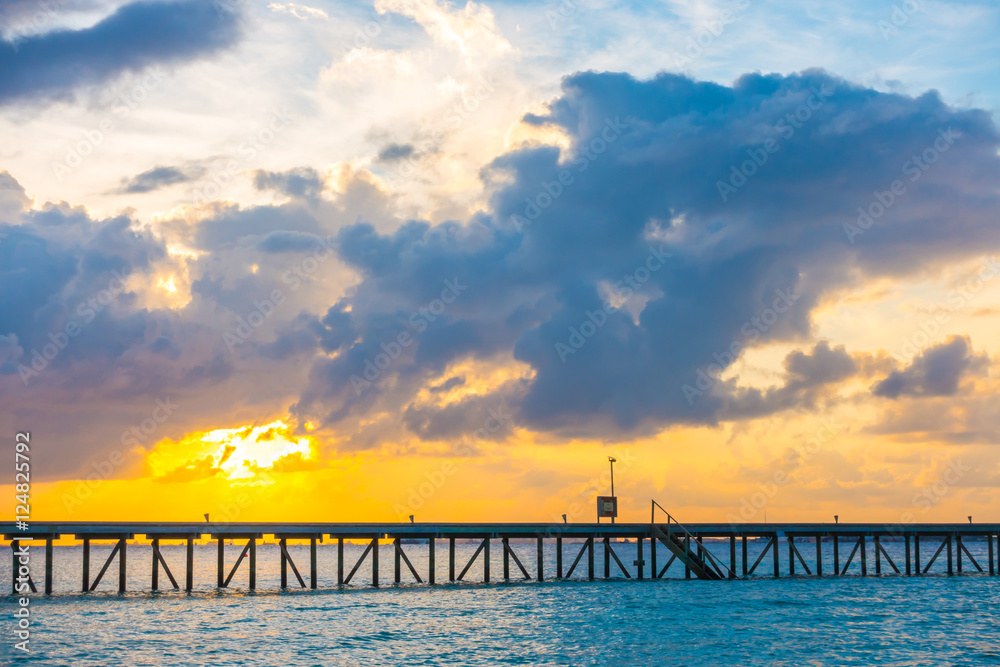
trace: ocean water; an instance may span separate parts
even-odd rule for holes
[[[519,568],[511,561],[511,583],[502,583],[502,549],[498,541],[491,545],[491,585],[482,584],[481,557],[470,570],[466,582],[447,584],[447,546],[439,541],[436,553],[438,583],[434,587],[416,584],[403,563],[403,584],[394,586],[392,545],[380,546],[380,589],[370,587],[371,565],[365,561],[349,587],[336,587],[336,547],[319,547],[319,590],[279,590],[278,547],[259,545],[257,591],[248,591],[245,563],[225,591],[216,590],[216,546],[195,547],[195,590],[150,592],[150,547],[128,545],[128,593],[117,594],[117,561],[110,567],[97,592],[79,594],[81,547],[55,547],[54,595],[31,597],[30,656],[13,649],[16,601],[9,596],[0,600],[0,664],[86,665],[790,665],[1000,665],[1000,577],[968,573],[975,568],[966,561],[964,576],[944,576],[944,552],[927,576],[897,577],[883,561],[883,576],[788,577],[787,545],[779,550],[783,578],[774,579],[770,552],[750,580],[713,582],[683,579],[683,569],[675,563],[663,581],[625,579],[612,560],[613,581],[603,581],[603,551],[598,543],[595,556],[596,581],[586,581],[586,555],[569,581],[522,581],[513,579]],[[184,547],[164,546],[160,548],[183,587]],[[422,578],[428,569],[424,544],[403,546]],[[534,544],[511,544],[530,574],[535,572]],[[615,552],[634,575],[635,544],[614,544]],[[308,546],[288,547],[308,584]],[[92,547],[91,578],[95,576],[112,546]],[[30,569],[40,586],[43,569],[43,550],[35,548]],[[457,545],[457,570],[461,571],[476,545]],[[968,547],[984,569],[987,565],[985,543],[971,542]],[[345,575],[363,551],[361,545],[347,545]],[[10,591],[10,566],[0,559],[0,586]],[[581,545],[565,543],[564,567],[568,569]],[[546,576],[555,572],[554,545],[546,545]],[[902,570],[902,544],[889,543],[886,547]],[[815,545],[796,545],[812,569]],[[825,574],[832,571],[832,545],[823,544]],[[728,563],[728,544],[711,544],[710,548]],[[921,548],[924,565],[937,547],[925,541]],[[242,547],[227,547],[227,561],[231,567]],[[752,565],[763,545],[751,542],[749,560]],[[868,546],[869,574],[874,572],[873,544]],[[666,562],[665,548],[658,551],[660,568]],[[841,567],[851,549],[841,546]],[[170,585],[161,569],[161,585]],[[857,556],[850,572],[858,573]]]

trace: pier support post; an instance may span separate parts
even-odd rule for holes
[[[962,537],[960,534],[956,534],[955,538],[956,544],[957,568],[957,573],[962,575],[963,569],[962,541]]]
[[[904,535],[905,549],[905,572],[907,576],[911,576],[911,552],[910,539],[909,535]]]
[[[51,537],[46,540],[45,551],[45,580],[44,585],[45,595],[52,595],[52,587],[53,553],[53,541]]]
[[[536,559],[537,563],[537,581],[544,581],[544,543],[542,537],[538,537],[537,540]]]
[[[875,549],[875,571],[876,575],[881,575],[881,561],[880,538],[877,534],[873,538]]]
[[[691,575],[691,570],[687,558],[685,558],[685,579],[690,579]],[[685,549],[686,553],[690,554],[690,536],[685,534]]]
[[[779,578],[780,576],[779,548],[778,543],[779,540],[777,532],[773,534],[773,572],[774,578]]]
[[[127,540],[123,537],[119,542],[120,547],[119,554],[119,593],[124,593],[126,590],[126,583],[127,561],[126,554]]]
[[[637,537],[637,558],[636,562],[637,570],[637,579],[642,580],[644,577],[643,543],[644,539],[641,535]]]
[[[89,573],[90,569],[90,538],[83,538],[83,553],[82,576],[82,591],[86,594],[90,589]]]
[[[730,569],[729,578],[731,579],[735,578],[736,566],[736,536],[730,536]]]
[[[833,549],[834,555],[834,576],[840,576],[841,572],[840,569],[839,546],[839,535],[834,535]]]
[[[786,536],[786,540],[788,548],[789,570],[789,576],[795,576],[795,560],[794,547],[793,543],[794,537],[792,536]]]
[[[193,588],[194,552],[194,542],[193,538],[187,538],[186,561],[186,585],[185,590],[190,592]]]
[[[372,558],[372,583],[373,587],[379,587],[379,564],[378,560],[379,548],[379,537],[377,536],[373,539]]]
[[[947,550],[947,575],[954,575],[953,565],[952,542],[952,536],[948,535],[946,538]]]
[[[312,537],[310,541],[310,588],[314,590],[318,588],[318,570],[317,547],[317,537]]]
[[[490,539],[488,536],[485,541],[483,556],[484,558],[484,582],[489,584],[490,578]]]
[[[220,536],[217,541],[218,542],[217,555],[218,569],[217,588],[223,588],[225,584],[224,573],[225,562],[224,555],[224,539]]]
[[[256,586],[256,537],[250,539],[249,560],[249,590],[255,590]]]
[[[503,577],[504,581],[509,581],[509,541],[507,537],[502,538],[503,558]]]
[[[344,584],[344,539],[341,537],[337,538],[338,548],[338,585],[341,586]]]
[[[595,579],[595,572],[594,539],[596,539],[592,537],[587,539],[588,545],[588,577],[591,581]]]
[[[859,539],[861,548],[860,550],[861,554],[861,558],[862,576],[867,576],[867,558],[866,539],[866,535],[861,535]]]
[[[744,577],[747,576],[748,570],[748,541],[746,535],[742,535],[742,573]]]
[[[604,578],[606,579],[610,578],[610,538],[606,537],[603,539],[604,555]]]
[[[454,582],[455,580],[455,538],[449,538],[449,581]]]
[[[435,537],[429,538],[428,561],[428,579],[429,585],[435,585],[435,572],[436,568],[435,555]]]
[[[915,574],[920,575],[922,574],[920,558],[920,538],[919,534],[914,534],[914,558]]]
[[[658,573],[656,556],[657,550],[657,539],[651,535],[650,538],[650,548],[651,570],[651,578],[653,579],[657,578]]]
[[[159,538],[153,538],[152,543],[152,566],[151,585],[153,592],[158,590],[159,561],[157,557],[157,552],[159,545]]]
[[[400,555],[401,547],[400,538],[396,537],[393,541],[394,551],[394,583],[398,585],[401,580],[401,559]]]
[[[817,576],[822,576],[823,572],[822,567],[822,535],[815,535],[816,557],[816,572]]]
[[[283,590],[287,588],[287,560],[285,555],[287,547],[287,540],[283,538],[279,540],[280,579],[280,588]]]
[[[989,566],[988,570],[990,575],[994,575],[995,572],[994,559],[993,535],[987,535],[988,549],[988,556]]]
[[[561,537],[556,537],[556,550],[557,575],[558,580],[563,578],[562,539]]]

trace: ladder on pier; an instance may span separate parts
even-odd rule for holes
[[[650,533],[652,538],[667,547],[675,557],[700,579],[711,580],[720,580],[728,578],[740,578],[728,567],[714,556],[681,524],[654,500],[652,500]],[[667,524],[657,525],[655,513],[657,507],[667,516]]]

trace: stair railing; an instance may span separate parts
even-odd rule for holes
[[[658,507],[667,517],[667,535],[669,540],[671,537],[672,526],[676,526],[687,537],[692,541],[697,543],[696,537],[689,531],[655,500],[651,499],[651,524],[655,524],[655,511]],[[699,551],[707,557],[718,572],[721,574],[720,567],[726,571],[731,578],[741,579],[741,577],[723,563],[717,560],[708,548],[700,544]],[[689,553],[692,551],[688,548]]]

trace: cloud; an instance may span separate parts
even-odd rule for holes
[[[772,414],[783,410],[797,408],[812,408],[825,389],[833,387],[857,374],[862,364],[848,353],[843,346],[831,348],[825,340],[815,345],[811,352],[795,351],[788,354],[783,363],[786,373],[785,384],[763,391],[756,388],[740,388],[734,380],[725,385],[729,392],[726,408],[720,415],[727,419],[744,419]]]
[[[873,387],[873,394],[880,397],[895,399],[905,396],[954,396],[959,390],[960,381],[966,373],[984,368],[989,363],[986,356],[972,354],[970,339],[962,336],[952,336],[946,342],[929,348],[915,358],[909,366],[901,370],[893,370],[888,376]]]
[[[435,42],[458,51],[470,59],[502,54],[513,48],[501,34],[491,10],[484,4],[468,1],[462,10],[453,10],[449,2],[440,3],[435,0],[376,0],[375,9],[380,13],[393,12],[409,17],[422,26]]]
[[[285,4],[272,2],[267,5],[267,8],[274,12],[283,13],[287,13],[301,20],[317,19],[328,20],[329,16],[326,12],[320,9],[295,3],[291,3]]]
[[[678,423],[712,424],[723,418],[746,418],[812,401],[820,389],[851,373],[855,361],[842,349],[821,345],[787,359],[788,385],[756,405],[734,384],[710,380],[695,398],[685,394],[685,386],[697,387],[698,371],[717,361],[724,370],[749,347],[811,337],[813,310],[824,296],[875,278],[901,278],[980,255],[1000,245],[997,224],[1000,138],[988,112],[948,108],[933,91],[915,98],[860,87],[818,70],[790,76],[747,74],[728,87],[664,73],[644,82],[623,74],[585,73],[568,77],[546,113],[526,117],[526,122],[555,129],[569,138],[569,147],[531,146],[505,154],[481,171],[491,194],[489,211],[464,224],[411,222],[385,235],[363,222],[339,231],[339,255],[362,277],[349,299],[349,320],[358,337],[335,357],[316,361],[296,412],[334,422],[371,411],[404,409],[413,394],[463,359],[492,359],[509,353],[531,373],[513,408],[520,423],[536,429],[589,434],[655,429]],[[944,134],[955,139],[862,238],[852,243],[843,228],[872,197],[906,175],[906,167]],[[414,342],[359,396],[350,381],[403,330],[414,334]],[[469,289],[417,333],[410,328],[410,315],[434,301],[445,279],[463,281]],[[752,178],[724,201],[718,186],[749,160]],[[411,423],[424,431],[432,424],[421,417]]]
[[[409,157],[414,154],[415,150],[414,146],[410,144],[404,144],[390,143],[379,150],[377,157],[378,161],[384,163],[391,163]]]
[[[240,32],[236,15],[218,3],[184,0],[175,2],[163,1],[141,1],[126,5],[92,27],[79,30],[60,29],[10,42],[0,43],[0,70],[5,74],[0,80],[0,105],[21,101],[38,101],[66,98],[77,88],[101,84],[125,72],[135,72],[154,65],[183,62],[227,48],[236,42]]]
[[[189,182],[197,179],[205,172],[203,167],[186,167],[158,166],[130,178],[123,179],[120,188],[116,191],[122,194],[139,194],[153,191],[173,185]]]
[[[274,172],[259,170],[254,173],[254,187],[258,190],[272,190],[293,198],[316,199],[323,190],[323,182],[317,171],[311,168],[297,168],[283,172]]]

